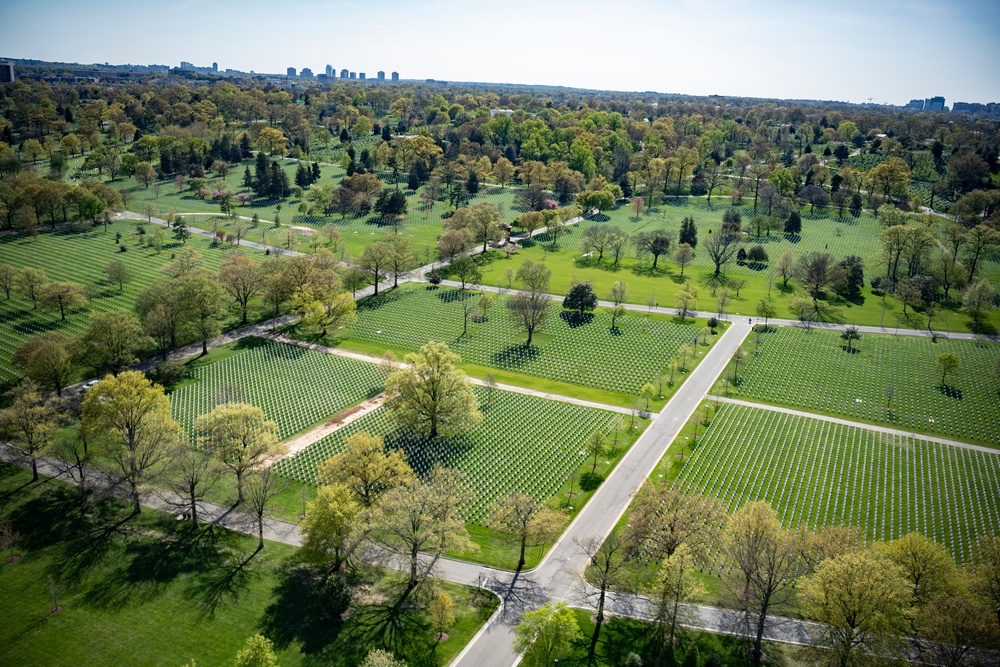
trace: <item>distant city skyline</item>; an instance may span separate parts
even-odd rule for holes
[[[325,73],[327,64],[354,72],[403,71],[403,78],[566,86],[578,88],[726,96],[888,103],[901,106],[914,98],[945,97],[949,103],[1000,101],[1000,44],[991,33],[1000,22],[1000,2],[969,0],[945,3],[922,0],[843,0],[840,4],[805,5],[789,0],[762,0],[752,3],[729,0],[622,0],[610,3],[591,0],[433,0],[429,2],[290,0],[277,5],[259,0],[180,0],[152,5],[113,0],[82,4],[61,0],[38,0],[7,6],[2,34],[4,56],[55,61],[178,65],[182,61],[224,69],[280,74],[290,67]],[[95,39],[102,31],[114,30],[114,40]],[[45,31],[37,31],[43,16]]]

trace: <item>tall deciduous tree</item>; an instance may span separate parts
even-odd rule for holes
[[[678,624],[688,620],[688,604],[703,593],[704,589],[694,576],[695,556],[686,544],[680,543],[672,554],[664,558],[657,572],[655,594],[654,598],[658,631],[662,637],[663,647],[673,647]]]
[[[65,321],[66,313],[81,308],[86,302],[83,286],[77,283],[64,281],[46,283],[39,289],[38,300],[45,308],[59,312],[61,321]]]
[[[106,377],[86,393],[81,412],[81,421],[88,438],[98,444],[130,491],[134,515],[140,512],[141,491],[166,463],[172,446],[176,443],[179,429],[171,415],[169,401],[160,385],[153,384],[139,371],[126,371],[115,377]]]
[[[17,456],[30,462],[33,483],[39,479],[37,465],[38,460],[50,445],[52,436],[58,428],[57,419],[58,415],[53,403],[47,402],[39,390],[38,385],[30,379],[26,379],[7,393],[11,400],[10,407],[0,411],[0,430]]]
[[[517,271],[517,281],[523,285],[523,289],[507,301],[508,313],[516,326],[527,334],[526,345],[531,346],[533,334],[544,326],[549,312],[549,300],[547,294],[551,272],[544,264],[536,264],[530,260],[526,260]]]
[[[413,481],[416,477],[412,468],[408,465],[405,453],[401,450],[386,451],[383,438],[362,432],[350,435],[346,440],[344,450],[320,465],[317,480],[324,484],[332,485],[341,483],[346,485],[365,508],[372,508],[381,494],[402,484]]]
[[[209,413],[198,417],[194,425],[200,447],[216,456],[220,463],[237,477],[237,503],[242,504],[245,500],[244,481],[248,473],[257,468],[268,458],[279,454],[284,450],[278,440],[278,427],[274,421],[266,419],[264,412],[258,407],[244,403],[229,402],[217,406]]]
[[[73,370],[72,358],[69,347],[69,340],[64,334],[57,332],[48,332],[27,339],[16,349],[11,358],[12,363],[22,371],[24,375],[44,387],[54,389],[60,398]]]
[[[725,550],[733,566],[724,576],[733,604],[741,619],[742,631],[753,640],[750,655],[753,664],[760,665],[762,658],[762,642],[772,614],[787,602],[798,561],[798,553],[793,535],[782,527],[774,511],[767,502],[759,501],[745,504],[731,519],[726,535]]]
[[[519,545],[518,571],[526,564],[526,548],[555,534],[563,524],[563,518],[560,513],[547,507],[541,502],[530,496],[518,492],[514,492],[495,502],[489,515],[491,527],[498,532],[508,536]]]
[[[279,475],[271,466],[252,470],[246,478],[245,508],[252,516],[259,539],[258,550],[264,549],[264,532],[269,516],[269,511],[274,499],[288,487],[288,479]]]
[[[183,275],[178,282],[179,298],[182,312],[186,321],[202,344],[202,354],[207,354],[209,341],[221,332],[223,317],[226,311],[225,293],[215,275],[203,270],[193,270]]]
[[[218,273],[219,280],[225,290],[238,306],[241,313],[241,324],[247,324],[249,304],[256,297],[262,293],[266,286],[266,274],[259,262],[249,255],[239,254],[233,254],[223,260]]]
[[[657,485],[643,488],[633,503],[626,534],[627,541],[636,544],[642,543],[644,552],[657,562],[672,555],[682,543],[687,544],[690,551],[698,555],[705,555],[718,546],[721,528],[727,519],[724,505],[716,498],[671,485]]]
[[[717,278],[720,276],[725,266],[730,262],[736,254],[739,247],[739,235],[728,233],[723,233],[720,229],[719,233],[710,235],[702,245],[705,252],[714,265],[714,274]]]
[[[813,575],[803,586],[803,595],[811,616],[822,625],[818,628],[817,639],[824,650],[822,656],[828,664],[848,667],[868,665],[872,655],[885,655],[899,647],[899,636],[911,629],[906,615],[912,596],[912,587],[903,569],[888,558],[872,551],[849,553],[820,562]]]
[[[381,498],[372,521],[371,537],[374,541],[402,559],[408,573],[408,585],[401,599],[406,599],[429,575],[445,550],[470,551],[477,547],[469,537],[459,507],[473,497],[471,491],[465,486],[463,472],[438,466],[431,471],[426,482],[410,480],[386,492]]]
[[[133,315],[120,311],[92,314],[86,330],[75,342],[77,358],[100,374],[109,373],[116,375],[124,369],[138,360],[138,351],[151,346],[153,342],[144,332],[140,323]]]
[[[515,637],[514,650],[523,656],[523,663],[527,667],[549,667],[556,660],[569,656],[574,643],[582,636],[574,613],[565,602],[551,603],[550,601],[537,610],[525,612],[520,623],[514,629]]]
[[[447,344],[431,342],[421,347],[419,352],[406,355],[405,360],[411,367],[396,371],[387,378],[386,385],[387,406],[401,424],[431,438],[463,432],[478,425],[482,419],[477,400],[464,373],[456,367],[461,358],[452,352]]]
[[[338,571],[343,563],[349,558],[363,533],[360,529],[362,505],[353,491],[346,483],[334,483],[319,487],[316,497],[308,506],[307,513],[300,526],[303,537],[303,548],[307,553],[321,555],[324,560],[332,559],[331,566],[334,571]]]

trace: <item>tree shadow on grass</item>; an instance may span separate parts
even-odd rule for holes
[[[559,317],[571,328],[578,328],[591,323],[595,317],[590,313],[579,314],[574,311],[563,310],[559,313]]]
[[[273,601],[265,610],[260,626],[264,634],[272,640],[278,648],[287,648],[294,643],[300,643],[302,653],[309,654],[320,653],[338,637],[343,625],[341,615],[347,608],[347,604],[340,606],[327,599],[327,582],[330,574],[323,568],[302,563],[290,562],[285,564],[278,576],[278,582],[272,594]]]
[[[946,397],[962,400],[964,395],[962,390],[948,385],[938,385],[937,390]]]
[[[199,568],[195,577],[188,589],[188,597],[200,605],[200,615],[212,619],[219,606],[231,602],[237,602],[242,594],[249,590],[254,580],[260,576],[253,564],[255,556],[260,552],[258,548],[244,556],[234,552],[213,567]]]
[[[500,368],[517,368],[522,367],[533,361],[539,357],[540,351],[536,345],[514,344],[492,355],[492,366]]]

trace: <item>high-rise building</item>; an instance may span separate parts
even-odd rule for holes
[[[2,61],[0,64],[0,83],[11,83],[15,81],[14,64],[9,61]]]
[[[925,99],[923,110],[926,111],[944,111],[945,98],[940,96]]]
[[[350,72],[349,74],[349,78],[352,80],[354,80],[357,78],[357,74],[354,72]]]
[[[212,64],[212,68],[214,72],[218,72],[218,64],[217,62],[213,62]]]
[[[924,107],[924,100],[920,99],[911,99],[907,105],[905,105],[904,109],[916,111],[921,111]]]
[[[301,70],[299,76],[305,78],[311,78],[313,77],[313,73],[311,69],[307,67]]]
[[[286,71],[286,75],[289,77],[296,77],[297,73],[296,68],[292,67],[288,67]]]
[[[334,74],[334,68],[329,64],[327,64],[325,68],[325,73],[326,77],[332,77]]]
[[[378,71],[377,74],[377,80],[380,81],[385,81],[385,72],[383,71]]]
[[[399,80],[399,73],[395,71],[391,73],[391,78],[392,82],[398,82]]]
[[[360,72],[358,77],[360,81],[361,80],[366,80],[366,73],[364,72]]]
[[[343,79],[348,79],[349,77],[349,71],[346,69],[342,69],[340,72],[340,78]]]

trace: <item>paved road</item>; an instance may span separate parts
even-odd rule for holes
[[[524,610],[535,608],[548,600],[565,600],[577,606],[585,605],[582,575],[589,559],[580,545],[590,540],[603,541],[627,509],[632,499],[663,456],[665,451],[722,372],[734,352],[752,329],[748,324],[734,324],[721,337],[665,407],[660,416],[640,437],[555,544],[537,568],[519,576],[508,574],[501,575],[488,586],[503,600],[502,611],[492,618],[483,632],[479,634],[454,664],[458,667],[510,667],[518,660],[512,649],[513,629]],[[441,572],[447,575],[448,567],[442,566]]]
[[[711,399],[720,402],[751,407],[833,423],[903,437],[918,439],[990,454],[1000,455],[1000,450],[993,448],[952,440],[934,435],[918,433],[860,422],[799,410],[750,401],[711,395]]]

